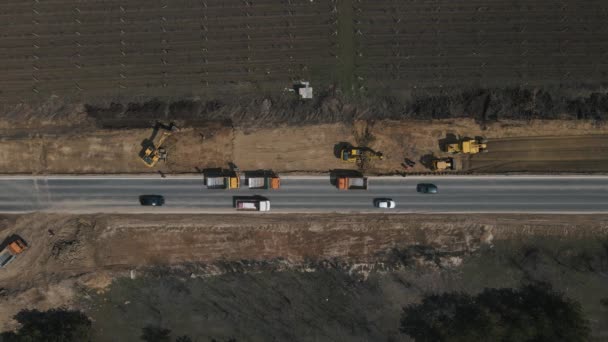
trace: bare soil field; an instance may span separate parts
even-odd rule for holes
[[[469,160],[465,160],[463,169],[468,171],[493,173],[518,171],[523,172],[602,172],[608,170],[608,135],[602,135],[596,136],[590,135],[588,136],[567,136],[510,138],[496,139],[492,140],[488,152],[473,156]]]
[[[352,300],[344,299],[343,309],[358,302],[376,309],[359,312],[378,324],[370,324],[371,331],[395,331],[400,305],[414,301],[426,291],[451,289],[476,292],[486,286],[514,286],[527,277],[544,277],[590,307],[585,307],[600,319],[593,326],[601,330],[603,312],[598,302],[606,293],[593,291],[593,299],[584,292],[600,285],[602,278],[595,275],[605,269],[600,246],[591,245],[608,237],[608,218],[604,215],[498,215],[364,215],[238,216],[213,215],[115,216],[100,215],[68,216],[35,214],[26,216],[4,216],[0,222],[0,238],[19,233],[31,247],[0,273],[0,329],[6,329],[15,326],[10,317],[22,308],[49,308],[63,305],[87,310],[100,325],[99,340],[110,340],[119,334],[138,334],[146,322],[197,330],[199,325],[186,324],[182,316],[200,317],[200,309],[207,313],[206,319],[220,324],[206,333],[230,334],[236,331],[272,335],[288,332],[267,325],[270,321],[254,319],[235,323],[243,315],[254,318],[261,305],[254,297],[273,304],[265,313],[274,317],[284,298],[291,299],[295,316],[310,317],[334,310],[322,305],[318,310],[309,308],[311,299],[328,298],[333,302],[357,294]],[[373,289],[381,290],[382,296],[361,301],[355,299]],[[289,320],[284,326],[301,327],[317,320]],[[367,277],[384,279],[379,284],[360,282]],[[251,330],[251,324],[263,324],[264,332]],[[339,321],[352,321],[345,310]],[[192,307],[186,302],[203,300]],[[120,321],[136,322],[125,327]],[[219,329],[227,324],[234,328]],[[307,293],[303,298],[295,293]],[[342,334],[342,328],[333,332]]]
[[[128,173],[161,172],[168,173],[194,173],[206,168],[227,167],[231,161],[244,170],[270,169],[284,173],[312,173],[327,172],[332,169],[358,168],[354,163],[343,163],[335,154],[340,143],[349,143],[355,146],[367,146],[384,153],[385,159],[372,161],[362,167],[367,174],[390,174],[431,172],[427,161],[429,156],[448,156],[440,149],[447,136],[473,137],[482,135],[489,140],[489,152],[472,157],[457,156],[458,171],[488,173],[516,171],[529,172],[608,172],[608,152],[605,147],[608,134],[608,126],[588,121],[502,121],[481,126],[470,119],[425,121],[356,121],[351,124],[283,125],[273,128],[254,128],[234,127],[211,122],[204,126],[184,128],[169,138],[164,145],[169,155],[167,162],[161,162],[153,169],[147,168],[138,157],[143,141],[152,134],[152,129],[100,130],[86,124],[78,126],[2,129],[4,147],[0,153],[0,173],[47,174]],[[406,171],[401,164],[406,157],[417,164]],[[78,117],[73,117],[76,123],[80,122]],[[37,134],[27,133],[35,129]],[[548,137],[547,132],[555,134]]]

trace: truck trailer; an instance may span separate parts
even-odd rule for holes
[[[280,178],[277,176],[260,176],[258,177],[251,177],[246,180],[249,189],[262,189],[266,190],[273,189],[280,189]]]
[[[224,175],[205,175],[204,182],[208,189],[238,189],[240,186],[240,178],[235,172],[234,174]]]
[[[368,186],[368,177],[348,177],[344,176],[337,178],[337,186],[339,190],[367,190]]]

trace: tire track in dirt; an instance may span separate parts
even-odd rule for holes
[[[488,152],[475,155],[463,160],[463,169],[467,171],[500,172],[550,171],[555,172],[595,172],[608,170],[608,135],[591,135],[589,136],[557,136],[492,139],[488,142]]]

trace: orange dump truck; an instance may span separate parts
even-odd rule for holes
[[[14,260],[16,256],[22,253],[27,247],[26,243],[21,239],[17,239],[6,246],[0,253],[0,268],[4,267]]]
[[[249,189],[261,189],[265,190],[274,189],[280,189],[280,177],[272,175],[274,176],[269,176],[251,177],[246,180],[248,185]]]
[[[339,190],[367,190],[368,186],[368,177],[337,177],[337,186]]]

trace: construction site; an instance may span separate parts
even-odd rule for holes
[[[594,342],[608,339],[607,232],[608,115],[606,48],[608,5],[605,1],[510,1],[272,0],[88,0],[3,1],[0,5],[0,140],[0,333],[18,330],[17,314],[23,310],[65,308],[81,311],[92,321],[91,341],[143,340],[147,328],[165,330],[169,341],[259,341],[416,340],[399,329],[403,307],[421,302],[425,295],[453,292],[476,294],[486,289],[544,283],[580,304]],[[416,185],[432,185],[425,176],[439,185],[439,194],[423,196]],[[394,204],[376,208],[378,199]]]

